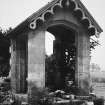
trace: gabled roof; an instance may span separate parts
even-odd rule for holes
[[[91,35],[96,35],[96,36],[100,34],[103,31],[96,21],[94,19],[91,14],[90,14],[86,8],[82,3],[80,0],[54,0],[52,1],[46,5],[41,9],[33,14],[20,24],[15,28],[8,34],[6,35],[10,37],[11,37],[15,35],[20,32],[24,31],[24,30],[29,28],[34,30],[35,29],[37,28],[38,23],[41,24],[39,23],[44,23],[46,20],[50,15],[54,15],[56,8],[68,8],[72,10],[74,15],[75,15],[82,24],[86,27],[90,34]]]

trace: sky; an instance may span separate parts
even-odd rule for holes
[[[0,27],[3,29],[8,29],[10,27],[14,28],[15,27],[23,21],[29,16],[33,13],[35,12],[47,3],[51,1],[49,0],[0,0]],[[100,34],[100,38],[98,39],[100,44],[96,49],[92,51],[92,53],[91,62],[94,63],[98,64],[103,69],[101,70],[105,70],[105,10],[104,12],[105,8],[105,0],[81,0],[86,7],[92,15],[102,28],[104,32]]]

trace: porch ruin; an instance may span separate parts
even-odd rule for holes
[[[89,82],[90,78],[89,70],[90,58],[90,36],[94,35],[98,36],[102,31],[100,27],[80,1],[81,0],[54,0],[48,4],[40,10],[32,15],[23,22],[7,35],[7,37],[9,37],[11,41],[11,58],[10,62],[11,68],[11,81],[12,91],[17,94],[27,94],[32,93],[33,89],[33,87],[37,87],[38,89],[42,89],[46,87],[45,76],[46,76],[45,71],[46,73],[45,60],[45,32],[47,31],[51,33],[55,36],[54,49],[55,59],[59,61],[57,63],[58,69],[57,67],[58,71],[62,71],[65,75],[67,75],[66,70],[71,73],[72,69],[70,64],[72,61],[75,62],[73,69],[73,73],[75,74],[71,80],[73,79],[73,82],[74,80],[76,86],[82,89],[83,90],[76,94],[81,95],[88,95],[90,86]],[[76,50],[74,52],[74,56],[70,58],[70,54],[72,50]],[[62,83],[58,82],[59,83],[58,90],[62,85]],[[63,77],[61,81],[64,81]],[[57,85],[56,88],[57,90]]]

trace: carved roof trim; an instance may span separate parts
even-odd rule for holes
[[[33,30],[35,30],[37,26],[38,21],[39,22],[44,23],[46,21],[46,17],[50,15],[54,15],[54,10],[56,7],[63,8],[64,8],[65,5],[67,8],[71,8],[75,15],[76,13],[77,17],[81,23],[85,26],[86,26],[87,29],[90,33],[90,35],[96,35],[97,38],[99,35],[103,30],[101,28],[91,15],[86,8],[81,2],[80,0],[53,0],[53,1],[49,3],[41,9],[35,13],[33,14],[24,21],[8,34],[7,36],[12,36],[12,35],[22,31],[25,28],[29,28]]]

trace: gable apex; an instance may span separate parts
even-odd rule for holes
[[[96,21],[94,19],[91,14],[90,14],[86,8],[80,0],[54,0],[50,2],[45,6],[35,13],[33,14],[29,17],[23,22],[19,25],[11,32],[9,33],[10,37],[14,32],[16,32],[20,31],[23,27],[27,27],[33,30],[35,30],[37,27],[38,22],[39,24],[41,23],[43,24],[46,20],[47,22],[47,18],[48,18],[52,15],[54,15],[57,8],[67,8],[71,10],[76,17],[87,29],[90,33],[90,35],[96,35],[97,38],[102,31],[103,31]]]

